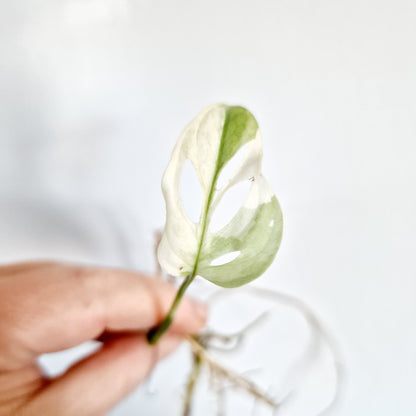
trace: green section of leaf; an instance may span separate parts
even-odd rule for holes
[[[224,122],[220,148],[218,155],[217,171],[220,171],[223,167],[235,154],[244,144],[255,138],[258,128],[258,123],[252,114],[245,108],[238,106],[233,106],[231,107],[227,107],[226,114]]]
[[[281,242],[283,226],[283,220],[281,210],[277,200],[274,196],[270,202],[259,205],[256,209],[241,208],[230,224],[212,238],[201,256],[201,260],[197,273],[213,283],[228,288],[241,286],[253,280],[262,274],[271,264],[276,254]],[[240,250],[239,256],[230,262],[219,266],[209,266],[213,260],[227,253]],[[235,226],[239,225],[239,232],[235,234],[229,233]]]

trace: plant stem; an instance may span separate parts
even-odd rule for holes
[[[215,189],[215,185],[217,181],[219,173],[218,166],[217,167],[210,189],[207,201],[202,218],[202,229],[197,252],[192,272],[185,279],[179,289],[172,305],[167,315],[162,322],[147,332],[147,339],[150,345],[154,345],[167,330],[173,321],[174,315],[186,290],[195,278],[201,252],[208,224],[208,212],[211,204]],[[219,163],[217,158],[217,165]]]
[[[171,306],[169,311],[161,323],[156,326],[148,331],[147,335],[147,339],[150,345],[154,345],[168,329],[172,323],[174,318],[175,313],[186,290],[191,283],[195,277],[195,269],[192,273],[187,276],[181,285]]]

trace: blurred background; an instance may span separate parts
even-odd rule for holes
[[[56,259],[154,271],[154,232],[164,226],[164,203],[160,189],[161,177],[181,129],[205,106],[218,101],[246,106],[255,114],[264,137],[264,174],[270,180],[282,206],[285,222],[283,243],[273,266],[254,284],[298,296],[313,308],[340,345],[346,375],[340,403],[331,414],[345,416],[416,415],[414,392],[416,381],[416,272],[414,262],[416,219],[415,165],[416,147],[416,3],[411,0],[210,0],[81,0],[0,1],[0,263],[31,259]],[[173,403],[183,392],[183,363],[188,361],[187,352],[182,349],[148,385],[142,387],[112,412],[113,416],[140,414],[173,414]],[[304,338],[308,330],[291,311],[266,333],[236,365],[242,370],[255,366],[275,368],[276,378],[285,362]],[[333,373],[324,356],[307,383],[282,415],[314,416],[333,393]],[[246,307],[230,303],[216,319],[233,329],[235,312]],[[71,355],[44,357],[51,372],[61,372]],[[264,345],[275,361],[249,363]],[[213,415],[212,399],[198,409],[196,415]],[[202,283],[194,290],[209,291],[213,288]],[[179,374],[173,385],[164,374]],[[196,204],[190,191],[186,203]],[[257,315],[258,303],[253,306],[253,317]]]

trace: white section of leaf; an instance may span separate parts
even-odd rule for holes
[[[247,144],[247,150],[243,158],[241,163],[234,172],[232,176],[228,180],[220,189],[215,192],[212,204],[212,209],[214,210],[226,192],[234,185],[248,178],[254,178],[261,173],[262,151],[262,143],[260,131],[257,131],[256,137]]]
[[[201,185],[198,176],[189,159],[187,159],[184,164],[181,177],[180,188],[180,194],[183,206],[185,211],[188,216],[194,223],[198,223],[200,219],[202,206],[202,198]]]
[[[228,224],[239,210],[239,209],[245,202],[251,189],[252,183],[248,180],[236,184],[226,192],[213,213],[210,221],[209,232],[216,233]]]
[[[197,173],[202,189],[202,208],[206,205],[209,191],[215,171],[226,108],[224,105],[213,105],[202,111],[183,131],[174,149],[169,163],[162,180],[162,188],[166,205],[166,222],[164,231],[158,251],[159,262],[166,272],[175,276],[183,275],[191,272],[199,246],[199,240],[202,230],[201,223],[194,224],[186,214],[180,196],[180,184],[183,167],[187,159],[191,161]]]
[[[225,165],[220,174],[217,181],[216,188],[221,189],[228,182],[230,178],[234,176],[237,170],[239,170],[241,165],[243,164],[246,157],[248,150],[249,152],[249,147],[250,143],[247,143],[241,147],[236,153],[230,161]],[[251,178],[247,175],[247,179]]]
[[[273,190],[263,176],[260,173],[258,176],[254,176],[254,183],[252,189],[254,191],[250,193],[247,199],[244,204],[244,207],[248,209],[255,209],[261,204],[270,202],[274,195]]]

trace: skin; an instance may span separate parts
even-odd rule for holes
[[[179,307],[174,322],[169,330],[154,347],[147,343],[145,334],[148,330],[161,321],[168,310],[175,295],[176,289],[160,279],[122,270],[91,268],[53,263],[26,263],[0,267],[0,415],[30,416],[34,415],[87,416],[103,415],[137,387],[149,374],[157,362],[176,349],[184,335],[202,330],[206,320],[206,309],[204,305],[185,297]],[[37,359],[41,354],[53,352],[76,346],[88,340],[99,340],[102,344],[99,350],[71,367],[62,375],[53,379],[47,378],[37,364]]]

